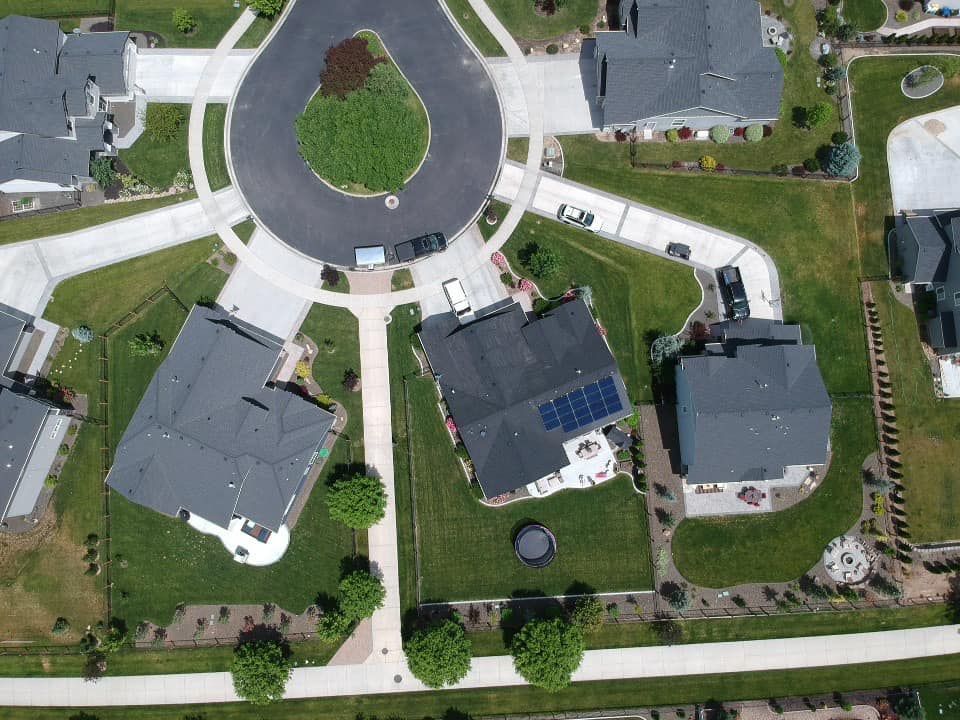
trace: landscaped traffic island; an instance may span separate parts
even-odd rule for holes
[[[377,36],[369,32],[364,32],[327,50],[320,88],[295,123],[301,154],[313,171],[328,184],[345,192],[364,195],[399,191],[420,166],[429,144],[429,123],[425,109],[417,95],[392,61]]]

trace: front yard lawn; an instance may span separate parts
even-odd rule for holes
[[[226,104],[208,104],[205,108],[203,134],[203,140],[204,162],[211,190],[216,191],[230,185],[231,182],[227,166],[224,143],[224,131],[227,108]]]
[[[861,465],[868,454],[877,450],[870,402],[863,399],[834,399],[832,442],[833,458],[826,478],[811,496],[791,508],[773,513],[717,519],[687,518],[678,526],[673,542],[673,556],[678,569],[690,582],[703,587],[722,588],[744,583],[787,582],[799,578],[818,562],[825,546],[831,539],[848,531],[860,516],[862,501]]]
[[[235,9],[229,0],[116,0],[116,26],[118,30],[132,30],[150,31],[161,34],[167,47],[213,48],[245,9],[247,3],[242,1],[240,9]],[[249,31],[241,40],[237,47],[256,47],[270,29],[271,21],[258,17]],[[188,34],[180,33],[173,24],[173,10],[182,7],[193,16],[197,23],[196,29]]]
[[[488,5],[516,40],[539,40],[553,38],[575,30],[582,25],[591,25],[597,14],[597,3],[593,0],[566,0],[561,3],[556,3],[559,7],[555,14],[548,16],[536,11],[533,0],[491,0]]]
[[[481,20],[477,16],[468,0],[445,0],[445,3],[451,14],[479,51],[484,57],[504,56],[505,52],[498,42],[489,31]]]
[[[884,24],[888,14],[885,3],[881,0],[844,0],[842,11],[845,21],[853,25],[862,32],[868,32],[876,30]]]
[[[190,105],[174,105],[183,112],[183,120],[179,127],[176,137],[169,141],[161,142],[151,138],[149,131],[145,131],[130,148],[119,150],[119,158],[129,169],[131,173],[155,188],[162,190],[169,188],[173,183],[175,177],[180,170],[190,171],[189,153],[187,145]],[[206,141],[206,126],[204,136]]]
[[[700,288],[689,268],[532,214],[526,214],[503,250],[515,272],[530,278],[530,274],[518,257],[530,242],[554,249],[562,260],[559,272],[548,279],[533,278],[547,298],[559,296],[572,286],[589,286],[593,291],[593,302],[601,323],[608,331],[608,338],[633,402],[649,402],[652,398],[649,358],[649,338],[681,331],[687,317],[700,301]]]
[[[906,503],[912,543],[921,543],[953,540],[960,537],[960,481],[956,460],[960,451],[960,405],[955,401],[935,398],[930,368],[919,342],[916,317],[913,311],[898,302],[886,284],[874,283],[874,294],[879,308],[886,349],[886,358],[892,381],[897,420],[899,446],[902,456]]]
[[[397,425],[405,431],[398,438],[398,456],[406,451],[406,442],[411,444],[419,542],[422,602],[501,598],[517,595],[551,595],[569,593],[572,586],[583,584],[599,591],[624,591],[650,589],[652,583],[645,502],[625,476],[587,491],[566,491],[543,500],[525,501],[497,508],[482,506],[461,469],[437,405],[438,395],[432,379],[412,377],[419,369],[410,345],[419,341],[411,334],[419,321],[419,314],[409,315],[409,307],[395,310],[389,336],[392,383],[400,389],[400,402],[393,405]],[[513,536],[519,526],[532,520],[548,526],[558,538],[558,556],[548,568],[537,570],[523,567],[514,554]],[[408,535],[412,522],[407,502],[398,504],[400,532]],[[412,549],[408,546],[402,554],[406,587],[413,573]],[[409,397],[409,417],[404,424],[403,380]],[[409,484],[409,475],[397,473],[397,485]],[[405,461],[401,470],[410,470]]]
[[[804,342],[816,345],[819,364],[829,392],[864,392],[869,390],[864,332],[859,306],[857,248],[849,187],[843,185],[740,177],[688,176],[634,171],[627,166],[611,166],[582,146],[573,145],[571,151],[565,151],[567,178],[713,226],[755,242],[772,255],[779,270],[785,321],[801,323]],[[677,302],[661,288],[659,275],[648,292],[663,295],[666,303]]]
[[[901,79],[911,70],[937,60],[935,56],[888,57],[859,58],[850,67],[856,141],[863,155],[859,179],[852,185],[856,209],[856,219],[862,255],[862,273],[867,276],[887,275],[889,271],[885,249],[886,231],[893,226],[892,217],[893,213],[886,148],[889,134],[900,123],[912,117],[955,105],[960,103],[960,75],[946,79],[944,87],[929,98],[918,100],[907,99],[900,90]]]

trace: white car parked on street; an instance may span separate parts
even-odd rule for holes
[[[558,210],[557,216],[560,221],[593,232],[599,232],[602,227],[602,220],[593,213],[567,204],[561,204]]]

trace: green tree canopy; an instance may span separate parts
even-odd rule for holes
[[[561,268],[561,259],[558,253],[552,248],[534,243],[528,250],[525,263],[529,270],[535,277],[542,278],[549,278],[557,275]]]
[[[580,665],[585,649],[583,634],[579,627],[558,618],[551,620],[533,620],[525,624],[513,639],[511,649],[516,670],[530,684],[551,691],[557,691],[569,685],[573,673]]]
[[[811,129],[817,128],[830,121],[833,117],[833,106],[826,102],[819,102],[807,109],[806,118],[807,127]]]
[[[370,616],[383,605],[385,590],[381,581],[368,572],[360,570],[352,572],[344,577],[339,584],[339,603],[340,609],[344,616],[353,622]]]
[[[465,677],[469,670],[472,656],[472,645],[461,625],[450,620],[446,620],[426,630],[416,632],[407,644],[406,649],[407,660],[411,672],[427,686],[437,688],[455,684]]]
[[[231,668],[234,687],[237,695],[255,704],[266,704],[281,700],[291,671],[290,663],[284,648],[276,641],[265,640],[243,643],[236,648]]]
[[[368,529],[384,517],[387,501],[385,488],[380,479],[357,474],[353,478],[336,480],[333,484],[327,498],[330,517],[353,529]]]
[[[594,596],[589,596],[578,600],[571,614],[571,622],[578,627],[585,633],[590,633],[599,631],[602,627],[604,618],[604,607],[600,600]]]
[[[854,143],[848,141],[832,147],[829,152],[828,156],[828,160],[825,167],[826,172],[833,176],[850,177],[854,175],[860,162],[862,157],[860,151]]]
[[[285,0],[248,0],[248,5],[260,15],[267,17],[272,17],[279,13],[283,6]]]

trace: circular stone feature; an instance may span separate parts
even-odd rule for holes
[[[391,194],[386,197],[384,202],[386,207],[390,210],[396,210],[399,206],[399,198],[395,195]]]
[[[933,95],[944,86],[944,74],[936,67],[929,65],[923,65],[904,76],[901,82],[901,89],[904,95],[911,99],[922,99]]]
[[[552,562],[556,554],[556,541],[554,535],[544,526],[537,524],[530,524],[520,530],[515,539],[515,550],[518,558],[523,564],[533,568],[544,568]]]
[[[834,539],[827,546],[823,554],[823,562],[828,575],[836,582],[850,585],[861,583],[870,575],[876,556],[859,538],[845,535]]]

